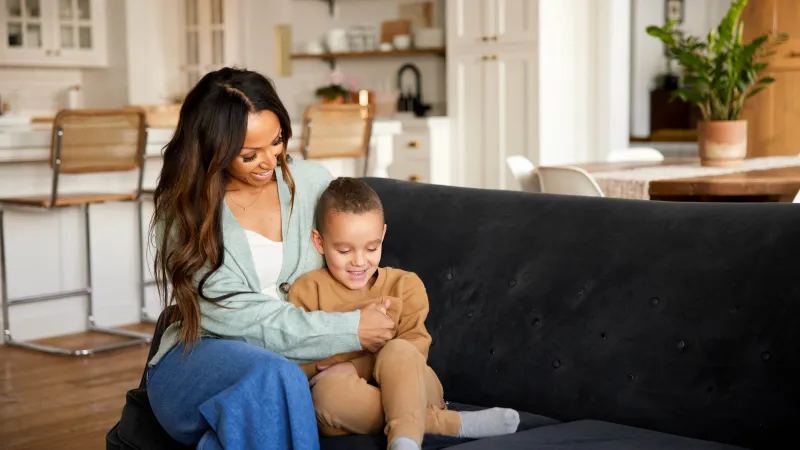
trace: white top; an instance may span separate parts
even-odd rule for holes
[[[281,298],[278,291],[278,282],[283,260],[283,246],[282,242],[273,241],[258,233],[244,229],[245,233],[247,237],[254,264],[262,290],[260,292],[280,300]]]

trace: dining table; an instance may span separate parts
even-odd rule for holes
[[[669,158],[659,161],[599,162],[570,165],[585,170],[596,180],[606,196],[612,197],[675,201],[734,202],[791,202],[800,191],[800,156],[778,156],[745,160],[740,166],[717,168],[700,166],[700,158]]]

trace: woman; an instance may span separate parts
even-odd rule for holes
[[[332,176],[321,166],[305,161],[290,162],[286,148],[292,134],[288,114],[268,78],[250,71],[224,68],[203,77],[185,99],[174,136],[165,149],[163,167],[155,193],[156,277],[163,302],[177,306],[148,370],[148,395],[157,420],[176,441],[203,449],[276,448],[315,448],[319,447],[315,416],[307,380],[300,368],[280,355],[298,362],[318,360],[340,353],[364,349],[376,352],[392,335],[393,321],[375,307],[349,313],[306,312],[284,301],[292,282],[303,273],[320,268],[324,262],[310,243],[316,202]]]

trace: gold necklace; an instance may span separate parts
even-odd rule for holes
[[[246,207],[244,207],[237,202],[235,200],[232,195],[228,195],[231,200],[238,206],[245,211],[255,203],[259,198],[265,187],[262,187],[262,188],[259,192],[254,201]]]

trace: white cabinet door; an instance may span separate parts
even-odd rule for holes
[[[4,37],[0,45],[0,65],[50,67],[107,67],[105,0],[0,0],[0,18],[0,36]]]
[[[494,10],[492,6],[493,0],[449,0],[446,5],[447,15],[447,45],[449,49],[456,47],[471,47],[481,43],[489,42],[490,38],[495,32]]]
[[[537,2],[530,0],[491,0],[494,4],[493,11],[493,15],[496,21],[494,28],[494,34],[489,38],[494,42],[502,44],[514,44],[531,43],[536,41],[537,19]]]
[[[533,160],[538,153],[538,121],[537,60],[533,50],[520,49],[491,55],[487,63],[486,78],[488,97],[484,125],[486,143],[483,162],[485,187],[495,189],[511,189],[514,185],[513,175],[506,163],[506,157],[513,155],[523,155]]]
[[[0,65],[24,65],[39,64],[43,61],[47,61],[51,50],[47,41],[52,42],[52,36],[48,36],[52,31],[41,0],[0,0],[0,35],[3,39],[0,43]]]
[[[470,187],[483,187],[485,180],[484,154],[487,150],[485,121],[486,117],[485,106],[491,100],[487,82],[487,55],[474,54],[448,55],[448,105],[449,115],[452,119],[451,130],[454,163],[460,168],[455,177],[454,184]]]
[[[53,27],[55,60],[64,65],[78,67],[103,67],[108,65],[107,50],[105,0],[42,0],[55,3],[52,9],[54,14],[52,19]]]

